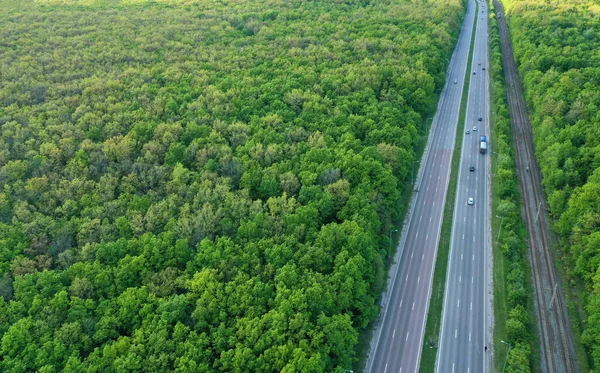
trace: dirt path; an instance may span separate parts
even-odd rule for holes
[[[508,95],[513,131],[513,137],[516,149],[516,161],[523,203],[523,211],[529,234],[529,256],[532,269],[534,292],[534,302],[538,323],[541,356],[542,372],[553,373],[575,373],[579,372],[571,328],[561,283],[557,273],[551,252],[550,231],[546,214],[546,203],[543,195],[540,170],[535,157],[530,124],[526,114],[526,106],[523,100],[520,83],[506,24],[502,5],[498,0],[494,0],[496,10],[502,15],[498,19],[505,77],[508,85]]]

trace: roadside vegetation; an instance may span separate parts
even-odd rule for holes
[[[495,366],[498,371],[502,370],[506,360],[506,372],[536,372],[540,370],[534,308],[533,304],[530,266],[527,254],[527,232],[521,213],[521,199],[516,171],[514,147],[509,109],[508,110],[506,83],[503,70],[496,10],[492,1],[488,3],[492,11],[489,16],[491,92],[492,158],[492,185],[493,203],[492,210],[494,273],[494,319],[495,327],[494,338]],[[500,341],[508,343],[512,348],[508,351],[508,345]]]
[[[578,350],[580,363],[584,369],[587,363],[592,369],[600,367],[600,148],[600,59],[597,52],[600,48],[600,7],[597,2],[576,0],[538,2],[534,1],[504,0],[516,61],[519,68],[532,125],[537,158],[541,169],[554,229],[559,236],[561,250],[558,254],[572,291],[570,312],[579,341],[585,345],[587,357]]]
[[[169,372],[342,372],[354,363],[359,332],[378,316],[377,301],[386,279],[385,259],[391,254],[389,233],[399,216],[401,191],[408,185],[422,124],[431,115],[460,26],[464,6],[459,0],[413,1],[249,1],[222,2],[170,1],[16,1],[0,0],[0,309],[0,372]]]

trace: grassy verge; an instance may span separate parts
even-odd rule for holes
[[[462,96],[455,143],[451,167],[451,173],[447,193],[437,257],[434,273],[431,296],[428,313],[419,372],[433,372],[435,368],[435,362],[437,351],[437,347],[443,307],[443,301],[450,244],[458,175],[459,164],[461,156],[461,147],[465,129],[460,125],[465,123],[470,77],[475,34],[477,23],[477,16],[475,18],[471,39],[470,48]],[[476,15],[480,9],[476,4]]]
[[[552,240],[551,251],[559,278],[563,279],[563,289],[570,322],[573,333],[574,344],[580,371],[583,372],[590,372],[593,367],[591,367],[592,362],[591,358],[586,352],[582,342],[582,338],[581,334],[585,328],[585,322],[587,315],[583,307],[585,295],[588,291],[582,281],[571,273],[564,270],[569,267],[569,263],[574,263],[573,259],[568,257],[568,252],[561,249],[559,244],[560,240],[556,234],[556,230],[552,227]],[[532,335],[531,342],[531,371],[541,371],[539,336],[537,334],[538,330],[535,323],[537,319],[532,305],[528,305],[531,323],[528,332]],[[496,308],[497,313],[496,316],[498,321],[496,328],[496,335],[495,342],[499,343],[502,338],[510,338],[509,334],[504,326],[509,317]],[[531,269],[528,262],[524,264],[528,281],[527,286],[527,291],[532,291],[531,276]],[[503,362],[497,362],[496,367],[500,369]],[[507,296],[508,292],[502,293],[503,298]]]
[[[532,295],[533,291],[531,270],[527,254],[527,230],[521,214],[521,198],[516,177],[516,165],[514,159],[515,154],[502,61],[495,5],[490,2],[490,39],[491,59],[490,63],[492,112],[490,117],[492,130],[491,143],[493,149],[492,168],[494,172],[492,180],[492,218],[494,298],[494,366],[496,371],[502,371],[505,361],[510,371],[535,372],[541,371],[538,335],[535,322],[536,318]],[[508,346],[500,341],[506,341],[513,346],[508,356]]]
[[[493,260],[494,314],[494,341],[495,351],[494,355],[495,359],[494,363],[495,371],[500,371],[502,370],[508,347],[499,341],[507,339],[506,322],[508,315],[508,307],[506,297],[505,277],[508,270],[508,263],[505,259],[504,254],[498,245],[498,241],[502,220],[498,216],[498,209],[500,201],[498,180],[493,173],[492,182],[492,218]],[[496,129],[496,125],[498,118],[498,97],[502,95],[506,96],[506,91],[496,89],[496,84],[504,85],[503,82],[496,82],[496,61],[496,46],[492,45],[491,51],[492,55],[492,62],[490,68],[491,81],[490,88],[490,99],[492,103],[492,109],[490,114],[491,138],[491,149],[498,149],[498,133]],[[499,165],[498,153],[494,151],[491,161],[492,170],[497,170]],[[497,25],[491,23],[490,32],[492,40],[496,35]],[[492,2],[489,6],[494,7]]]

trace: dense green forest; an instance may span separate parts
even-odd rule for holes
[[[353,363],[359,334],[378,314],[377,300],[385,281],[385,258],[390,254],[388,234],[399,214],[399,200],[415,157],[414,148],[445,79],[445,72],[465,8],[460,0],[408,1],[400,0],[278,1],[123,2],[115,1],[0,1],[0,364],[1,372],[249,372],[341,372]]]
[[[583,335],[583,341],[596,367],[600,369],[600,110],[600,6],[597,2],[581,0],[553,0],[542,2],[533,1],[505,0],[517,63],[520,69],[532,123],[537,155],[544,177],[543,181],[552,215],[564,249],[567,255],[566,267],[570,278],[583,278],[587,291],[582,296],[589,317]]]

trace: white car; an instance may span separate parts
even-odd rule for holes
[[[455,79],[454,82],[454,84],[457,84],[457,79]]]
[[[473,128],[473,131],[477,131],[477,127],[475,125]]]
[[[465,133],[468,134],[470,134],[470,131],[467,129]]]
[[[468,205],[473,205],[474,203],[474,199],[472,198],[468,198]]]

